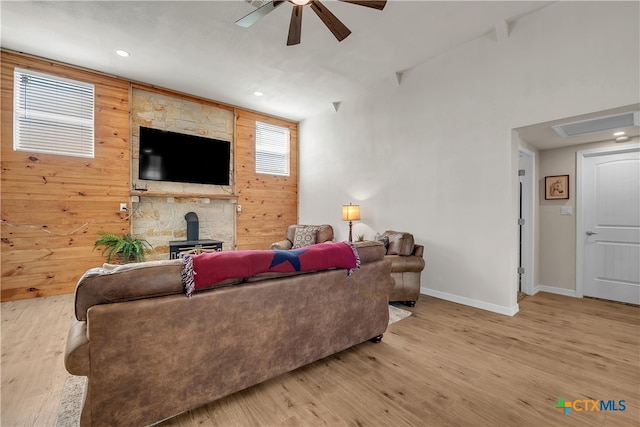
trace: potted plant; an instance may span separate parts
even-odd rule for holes
[[[129,234],[123,236],[119,236],[111,232],[103,231],[98,231],[99,236],[95,242],[94,249],[104,245],[103,254],[107,256],[107,262],[111,263],[114,258],[118,264],[145,261],[145,249],[151,249],[152,247],[146,240],[134,238]]]

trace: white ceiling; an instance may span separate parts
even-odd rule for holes
[[[301,45],[287,47],[286,42],[292,6],[286,2],[250,28],[243,28],[233,23],[256,8],[243,0],[229,1],[1,1],[2,47],[89,68],[111,74],[294,120],[302,120],[371,87],[392,81],[396,73],[409,69],[462,43],[492,32],[495,25],[505,20],[513,23],[517,18],[547,5],[552,2],[516,1],[408,1],[390,0],[383,11],[332,0],[322,1],[353,33],[339,43],[309,7],[304,8]],[[116,49],[128,50],[132,56],[123,59],[115,54]],[[264,92],[263,98],[253,95],[254,91]]]
[[[301,45],[287,47],[286,42],[292,5],[286,2],[248,29],[233,23],[256,8],[245,1],[11,1],[1,0],[1,47],[88,68],[128,79],[158,86],[298,121],[327,109],[377,85],[393,83],[396,73],[405,71],[474,38],[486,36],[496,37],[495,28],[506,22],[513,28],[519,18],[547,6],[554,2],[524,1],[429,1],[389,0],[385,9],[381,11],[334,0],[322,1],[353,33],[342,42],[338,42],[308,6],[304,8]],[[519,129],[522,139],[541,149],[601,140],[610,135],[590,135],[586,138],[559,138],[549,127],[554,124],[583,118],[577,117]],[[114,53],[117,48],[127,50],[132,55],[125,59]],[[254,91],[264,92],[264,97],[255,97]],[[601,112],[584,117],[606,114]]]

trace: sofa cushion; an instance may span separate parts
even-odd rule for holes
[[[89,269],[80,279],[76,287],[75,298],[75,314],[77,319],[81,321],[87,319],[87,310],[94,305],[125,301],[157,296],[184,293],[181,274],[182,260],[178,260],[154,261],[117,265],[106,264],[102,267]]]
[[[312,245],[316,243],[316,239],[317,227],[303,226],[299,226],[301,227],[296,227],[293,243],[292,249],[296,249]]]
[[[380,260],[384,258],[386,251],[385,246],[381,242],[375,241],[364,241],[360,242],[354,242],[353,244],[358,254],[361,264],[364,264]]]
[[[414,239],[412,234],[404,232],[389,231],[385,231],[383,235],[389,237],[389,243],[387,253],[387,255],[396,255],[407,256],[412,255],[414,248]]]

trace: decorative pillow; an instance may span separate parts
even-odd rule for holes
[[[292,249],[296,249],[315,244],[316,242],[316,227],[297,227],[295,231],[293,245]]]
[[[376,241],[380,242],[384,245],[385,249],[385,253],[388,249],[389,245],[389,237],[387,236],[377,236],[376,239]]]

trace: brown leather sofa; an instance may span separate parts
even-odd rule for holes
[[[294,248],[297,239],[303,239],[308,231],[312,231],[311,235],[313,240],[312,244],[323,243],[329,241],[333,241],[334,237],[334,232],[332,226],[327,224],[317,225],[309,225],[295,224],[287,227],[285,235],[285,239],[271,244],[270,249],[288,250]]]
[[[361,266],[349,277],[345,269],[337,269],[306,273],[264,274],[224,286],[198,291],[190,298],[185,297],[181,276],[182,260],[156,261],[91,269],[80,279],[75,292],[75,318],[70,326],[65,356],[65,366],[70,374],[89,377],[81,418],[81,426],[148,425],[200,406],[371,339],[379,338],[387,328],[389,293],[392,287],[391,262],[385,258],[384,244],[375,242],[356,243]]]
[[[425,263],[423,256],[424,250],[424,245],[415,244],[413,235],[405,232],[385,231],[382,236],[384,243],[387,247],[387,252],[385,258],[391,260],[392,266],[391,274],[395,281],[395,285],[389,297],[390,301],[396,301],[401,302],[408,306],[413,307],[419,298],[420,290],[421,273],[424,269]]]

